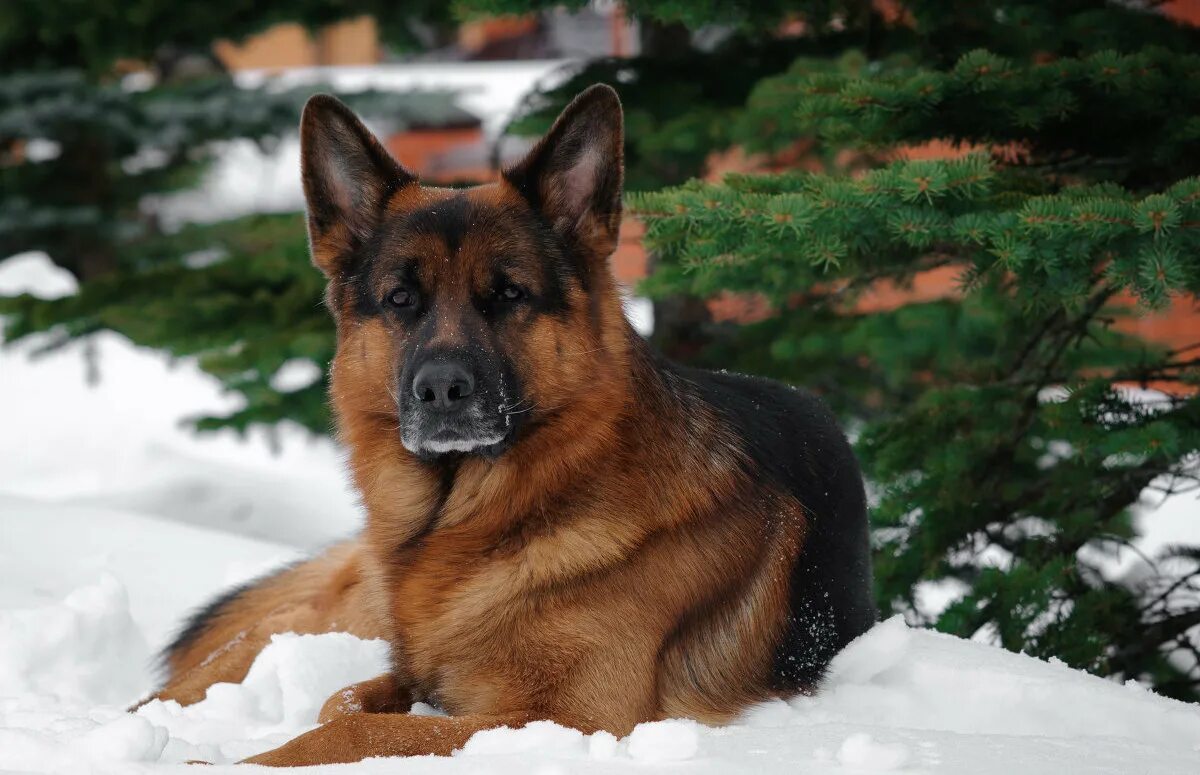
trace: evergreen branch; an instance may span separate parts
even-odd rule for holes
[[[750,288],[768,265],[773,276],[771,297],[780,303],[840,276],[862,287],[865,282],[912,275],[930,253],[965,263],[975,278],[993,270],[1007,274],[1032,292],[1031,299],[1050,308],[1082,300],[1093,282],[1097,255],[1116,257],[1104,270],[1115,287],[1132,290],[1150,306],[1164,303],[1170,292],[1200,290],[1200,179],[1185,179],[1161,193],[1138,198],[1112,187],[1073,187],[1045,197],[1019,194],[982,156],[941,162],[899,162],[856,179],[777,176],[769,182],[737,176],[720,185],[690,185],[660,193],[630,196],[631,207],[648,222],[646,242],[656,250],[663,268],[675,266],[691,277],[696,291]]]
[[[880,63],[879,70],[864,78],[859,60],[849,59],[838,72],[819,61],[799,61],[788,73],[765,81],[750,99],[751,112],[760,103],[778,117],[779,134],[796,138],[814,134],[827,142],[871,148],[941,139],[972,145],[1019,145],[1026,159],[1048,171],[1060,168],[1094,175],[1103,168],[1146,171],[1151,169],[1171,174],[1197,172],[1188,120],[1200,116],[1200,87],[1190,75],[1200,71],[1200,55],[1147,46],[1126,54],[1109,50],[1046,61],[1014,60],[981,49],[966,53],[952,66],[942,69],[914,67],[899,59]]]

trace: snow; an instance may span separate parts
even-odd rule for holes
[[[0,651],[5,657],[0,663],[0,685],[7,695],[47,695],[60,699],[118,704],[130,700],[145,685],[144,664],[148,662],[149,652],[145,639],[130,615],[128,597],[122,585],[110,574],[102,574],[94,584],[78,588],[66,596],[59,605],[5,611],[0,617]],[[72,648],[63,649],[63,644],[74,644]]]
[[[123,709],[156,686],[155,655],[189,612],[216,594],[356,530],[362,515],[345,476],[342,450],[295,427],[282,427],[274,440],[263,434],[196,436],[178,421],[197,412],[227,410],[234,402],[190,361],[174,362],[108,333],[31,360],[37,340],[0,351],[0,771],[63,773],[181,773],[192,758],[216,763],[205,773],[244,772],[227,766],[313,727],[325,697],[347,684],[377,675],[387,666],[387,645],[338,633],[315,636],[279,635],[258,657],[244,683],[215,685],[201,703],[188,707],[155,701],[130,714]],[[1200,771],[1200,709],[989,645],[910,628],[896,617],[880,624],[837,656],[821,694],[763,703],[722,729],[674,719],[640,725],[622,740],[604,732],[588,735],[548,722],[478,733],[456,755],[316,768],[317,773],[666,773],[774,775],[889,772],[926,773],[1145,773],[1152,775]],[[0,262],[0,291],[24,290],[49,297],[74,292],[70,281],[36,253]],[[1186,539],[1184,516],[1196,514],[1194,495],[1170,500],[1174,538],[1148,517],[1152,543]],[[280,380],[299,382],[313,369],[295,363]],[[94,360],[99,380],[85,379]]]
[[[578,756],[585,750],[585,735],[577,730],[564,727],[549,721],[534,721],[519,729],[504,727],[476,733],[461,750],[461,755],[469,757],[486,758],[516,754],[547,753]]]
[[[9,296],[29,294],[42,299],[57,299],[76,294],[79,285],[72,274],[55,266],[45,252],[31,251],[12,255],[0,263],[0,295]]]
[[[640,724],[628,736],[628,754],[633,759],[651,763],[689,759],[695,756],[699,745],[700,727],[696,722],[684,719],[672,719]]]
[[[885,771],[899,769],[909,758],[908,748],[901,744],[885,744],[877,742],[867,733],[855,733],[846,738],[837,752],[837,761],[842,764],[854,768],[872,771]]]
[[[271,377],[270,382],[271,389],[284,393],[298,391],[311,385],[319,380],[323,374],[322,368],[312,360],[301,358],[293,358],[284,362]]]
[[[111,576],[128,585],[129,604],[136,626],[157,649],[169,639],[188,610],[200,606],[218,590],[244,582],[303,556],[292,547],[109,508],[55,504],[0,494],[0,610],[51,605],[74,591]],[[5,648],[6,659],[13,653]]]

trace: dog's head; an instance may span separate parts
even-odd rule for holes
[[[314,96],[305,108],[301,126],[302,168],[313,262],[330,278],[326,301],[338,324],[338,351],[333,368],[333,402],[340,416],[372,417],[398,434],[405,448],[424,460],[467,454],[496,457],[516,443],[525,431],[551,420],[562,407],[579,398],[614,363],[627,330],[606,261],[616,246],[621,215],[622,163],[622,114],[615,91],[596,85],[577,97],[529,154],[495,183],[459,190],[423,186],[397,163],[346,106],[329,96]]]

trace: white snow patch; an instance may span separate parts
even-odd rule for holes
[[[153,651],[165,644],[190,610],[198,607],[223,590],[302,557],[294,548],[106,508],[54,505],[0,494],[0,623],[14,616],[23,617],[7,631],[13,645],[0,650],[0,672],[7,670],[18,643],[41,644],[41,653],[30,651],[28,660],[97,663],[90,653],[99,647],[95,641],[79,640],[64,654],[52,653],[43,641],[54,630],[45,622],[64,621],[61,632],[89,632],[114,644],[100,653],[107,656],[129,646],[121,632],[126,615],[147,638]],[[145,648],[126,651],[121,663],[144,669],[147,652]],[[79,605],[58,602],[73,595],[87,595]],[[99,670],[110,672],[123,668],[107,660]],[[128,683],[110,674],[114,687],[126,689]],[[120,584],[116,587],[104,580],[110,577]],[[89,697],[89,699],[111,701],[111,697]],[[146,688],[144,678],[137,689]]]
[[[59,142],[45,138],[31,138],[26,140],[23,149],[25,157],[29,162],[39,163],[56,159],[61,155],[62,146]]]
[[[61,701],[120,704],[135,700],[144,689],[149,678],[146,668],[149,656],[147,643],[133,623],[125,590],[113,576],[105,573],[93,584],[76,589],[57,605],[25,609],[0,609],[0,696],[7,697],[35,694]]]
[[[478,733],[452,758],[425,757],[398,764],[377,760],[314,770],[332,773],[386,772],[518,774],[532,772],[789,774],[894,771],[1008,774],[1140,772],[1156,775],[1194,771],[1200,766],[1200,713],[1197,708],[999,649],[908,627],[895,617],[855,641],[834,662],[826,689],[818,696],[763,703],[722,729],[684,720],[642,723],[623,741],[603,731],[589,736],[544,720],[519,729],[496,729]],[[313,727],[322,702],[340,687],[380,674],[388,666],[387,645],[342,634],[276,636],[254,663],[244,683],[213,685],[203,701],[188,707],[155,700],[130,715],[114,704],[152,687],[122,643],[137,651],[141,640],[121,587],[103,576],[59,602],[24,611],[2,611],[0,660],[5,670],[0,686],[0,769],[33,772],[167,772],[180,762],[197,759],[218,763],[205,773],[242,772],[221,766],[273,747]],[[180,557],[192,550],[184,525],[182,539],[159,547]]]
[[[599,731],[589,736],[588,747],[589,755],[594,759],[605,760],[613,758],[617,754],[619,743],[618,739],[613,734],[606,731]]]
[[[585,736],[580,732],[549,721],[534,721],[521,728],[513,729],[506,727],[482,731],[474,734],[459,753],[464,756],[486,757],[511,754],[546,753],[579,755],[585,751]]]
[[[628,738],[628,753],[634,759],[650,763],[675,761],[692,758],[696,753],[699,743],[699,725],[692,720],[677,719],[638,724]]]
[[[453,93],[459,106],[482,119],[484,131],[490,139],[497,137],[524,96],[535,88],[552,88],[570,75],[571,59],[514,61],[405,63],[390,65],[291,68],[281,73],[274,71],[242,71],[234,75],[237,84],[248,89],[266,85],[282,89],[304,86],[330,86],[342,94],[373,89],[383,91],[440,91]]]
[[[128,772],[130,762],[152,762],[158,760],[169,739],[166,731],[139,717],[130,715],[112,707],[98,707],[87,711],[63,706],[22,704],[20,700],[0,699],[0,766],[4,771],[61,773]]]
[[[909,629],[898,615],[876,626],[835,658],[824,690],[819,698],[802,697],[794,701],[794,708],[810,714],[852,713],[862,724],[888,726],[901,719],[905,728],[949,731],[970,734],[986,728],[992,734],[1027,736],[1103,737],[1111,739],[1174,739],[1200,745],[1200,709],[1124,685],[1098,679],[1060,664],[1044,662],[988,645],[966,641],[939,633]]]
[[[837,755],[838,762],[848,766],[869,771],[888,771],[900,768],[908,759],[908,750],[903,744],[884,744],[876,741],[867,733],[855,733],[846,738],[839,749]]]
[[[50,300],[73,295],[78,292],[78,283],[71,273],[55,265],[46,253],[39,251],[33,251],[14,255],[0,261],[0,296],[7,296],[29,294],[38,298]]]
[[[286,361],[280,366],[272,376],[269,383],[273,390],[285,393],[298,391],[311,385],[319,380],[323,374],[323,369],[310,359],[302,358],[294,358]]]
[[[970,592],[970,586],[961,580],[953,578],[945,578],[934,581],[921,581],[914,587],[913,594],[916,612],[926,621],[933,621],[952,604],[965,597]]]

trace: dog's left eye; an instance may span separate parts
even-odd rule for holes
[[[512,284],[506,284],[501,287],[497,293],[498,298],[506,302],[514,302],[524,298],[524,293],[522,289]]]
[[[388,295],[387,302],[392,306],[398,308],[405,308],[412,307],[416,301],[416,294],[412,291],[406,288],[398,288]]]

